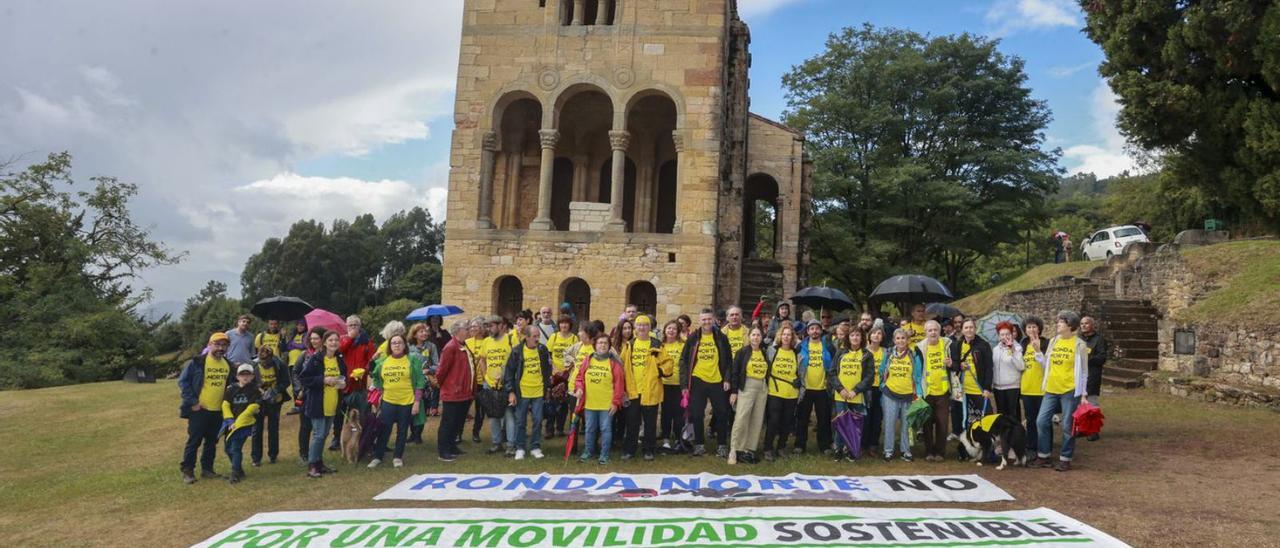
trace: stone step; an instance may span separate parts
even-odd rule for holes
[[[1118,342],[1124,340],[1134,340],[1144,342],[1153,342],[1158,341],[1158,331],[1155,329],[1146,330],[1126,329],[1115,329],[1113,328],[1106,331],[1108,340]]]
[[[1124,358],[1120,358],[1105,365],[1104,368],[1109,367],[1113,367],[1132,370],[1151,371],[1155,370],[1158,366],[1158,359],[1152,359]]]
[[[1141,340],[1135,339],[1113,339],[1112,342],[1116,347],[1129,351],[1141,349],[1158,349],[1158,341],[1154,339]]]
[[[1104,373],[1102,380],[1105,385],[1115,387],[1127,389],[1135,389],[1141,387],[1143,383],[1142,378],[1132,378],[1118,377]]]
[[[1141,367],[1130,367],[1128,362],[1117,362],[1113,364],[1111,362],[1104,367],[1104,374],[1110,374],[1114,376],[1129,377],[1141,377],[1152,370]]]
[[[1120,347],[1122,357],[1129,359],[1158,359],[1159,355],[1158,347],[1154,346],[1147,348],[1140,348],[1124,347]]]
[[[1157,310],[1149,306],[1140,304],[1125,305],[1114,304],[1110,305],[1100,305],[1101,316],[1107,317],[1121,315],[1147,315],[1154,316]]]

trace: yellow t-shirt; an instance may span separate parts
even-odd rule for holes
[[[927,347],[924,357],[926,393],[929,396],[936,396],[948,394],[950,389],[949,378],[945,363],[946,354],[943,340],[941,338],[935,343]]]
[[[478,363],[480,358],[484,357],[484,342],[487,338],[471,338],[464,340],[468,350],[471,353],[472,359],[476,364],[477,370],[473,372],[474,383],[478,386],[483,384],[484,376],[485,372],[478,369]]]
[[[810,340],[805,342],[808,346],[808,365],[806,372],[804,384],[807,390],[827,390],[825,366],[823,356],[823,345],[821,341],[816,341]]]
[[[274,333],[264,332],[258,334],[255,341],[255,356],[259,347],[266,346],[271,350],[273,356],[279,357],[280,351],[280,343],[283,336],[279,333]]]
[[[302,355],[304,351],[300,349],[290,349],[288,352],[288,362],[285,366],[292,366],[298,363],[298,359]],[[304,345],[305,343],[304,335],[300,334],[294,336],[292,342],[294,346]]]
[[[844,352],[839,364],[838,379],[841,387],[851,391],[861,379],[863,354],[862,350]],[[835,400],[855,404],[864,404],[863,394],[857,394],[852,398],[845,398],[838,390],[835,394]]]
[[[961,341],[961,356],[966,356],[962,361],[964,372],[963,390],[966,395],[981,395],[982,391],[977,382],[977,373],[970,345],[966,342]]]
[[[768,364],[764,356],[763,350],[753,352],[746,365],[746,376],[753,379],[764,380],[768,370]]]
[[[663,344],[663,349],[671,360],[673,364],[679,364],[680,357],[685,343],[682,341],[677,341],[673,342],[668,342]],[[679,374],[678,373],[662,378],[662,385],[678,386],[680,383]]]
[[[338,387],[326,385],[323,391],[323,409],[325,417],[331,417],[336,415],[339,400]],[[324,377],[336,377],[341,375],[341,370],[335,357],[323,357]]]
[[[584,409],[595,411],[606,411],[612,406],[614,385],[613,372],[610,361],[606,359],[600,359],[592,357],[588,363],[584,381],[585,385],[584,395],[585,399]]]
[[[593,353],[593,349],[591,345],[585,342],[584,341],[580,346],[570,372],[571,385],[576,382],[580,369],[585,360]]]
[[[881,384],[881,380],[879,369],[883,359],[885,350],[881,347],[872,353],[873,359],[873,386],[878,388]]]
[[[1059,338],[1053,346],[1048,357],[1049,364],[1045,392],[1058,395],[1070,393],[1074,393],[1076,386],[1075,371],[1076,349],[1076,337]]]
[[[566,350],[578,342],[578,338],[576,334],[572,333],[565,335],[558,331],[548,337],[546,345],[551,356],[553,369],[556,374],[565,371],[566,367],[564,357]]]
[[[524,370],[520,380],[520,393],[522,398],[526,399],[539,398],[543,397],[544,392],[544,388],[542,380],[540,356],[537,348],[530,348],[526,345],[521,345],[523,357],[523,364]]]
[[[726,325],[721,330],[728,340],[731,354],[736,356],[738,351],[745,346],[747,337],[749,332],[746,325],[739,325],[738,329],[732,329]]]
[[[796,354],[793,350],[779,348],[775,354],[771,377],[768,381],[768,395],[786,399],[798,399],[799,391],[792,382],[798,377],[798,362]]]
[[[919,342],[925,338],[925,327],[923,323],[909,322],[908,327],[913,332],[909,340],[909,347],[913,348],[917,346]]]
[[[722,378],[719,366],[719,355],[717,346],[714,340],[711,336],[704,336],[699,345],[693,370],[692,375],[705,382],[712,383],[717,383],[722,382]]]
[[[483,352],[486,362],[486,370],[483,375],[491,388],[501,389],[503,374],[506,362],[513,347],[509,343],[509,338],[501,336],[496,338],[485,338],[483,345]]]
[[[510,348],[514,348],[522,342],[522,338],[519,334],[518,330],[514,327],[506,334],[506,339]]]
[[[650,350],[651,342],[649,339],[638,339],[633,341],[631,348],[631,366],[634,379],[638,382],[642,375],[645,367]]]
[[[901,355],[891,354],[887,370],[887,378],[884,385],[886,389],[898,395],[907,396],[915,393],[915,388],[913,382],[913,365],[910,351]]]
[[[382,401],[397,405],[411,405],[414,401],[414,390],[412,382],[411,363],[407,355],[399,358],[386,357],[382,362],[380,372],[382,379],[383,394]]]
[[[227,380],[230,374],[230,366],[225,359],[216,360],[210,357],[206,357],[203,383],[197,400],[206,410],[213,411],[221,410],[224,398]]]
[[[1044,392],[1043,388],[1043,384],[1045,369],[1035,358],[1035,352],[1029,341],[1024,351],[1024,360],[1025,368],[1021,382],[1021,395],[1030,396],[1043,396]]]

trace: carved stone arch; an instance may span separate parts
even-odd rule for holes
[[[487,130],[492,131],[498,131],[504,113],[507,107],[520,99],[529,99],[537,102],[543,108],[543,120],[547,119],[545,115],[547,102],[546,97],[522,85],[507,85],[494,95],[488,109]]]
[[[686,106],[683,96],[676,89],[661,83],[653,83],[644,88],[633,91],[624,98],[624,114],[629,114],[636,103],[647,97],[657,95],[664,96],[675,105],[676,121],[675,131],[682,131],[685,127],[685,118]],[[627,128],[624,121],[623,129]]]
[[[546,104],[549,111],[544,116],[544,120],[550,118],[552,124],[558,124],[561,110],[567,101],[577,94],[588,91],[595,91],[603,94],[611,100],[613,115],[613,129],[619,128],[619,118],[625,115],[625,104],[619,97],[607,77],[588,73],[584,73],[567,77],[561,81],[559,87],[549,95],[554,99]],[[558,125],[548,126],[548,129],[559,129]]]

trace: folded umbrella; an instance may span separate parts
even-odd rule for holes
[[[322,328],[328,331],[335,331],[342,333],[346,333],[346,323],[344,319],[336,314],[323,309],[317,308],[306,314],[305,317],[306,325],[311,329]]]
[[[849,452],[855,459],[861,457],[861,439],[865,418],[865,414],[847,410],[838,414],[832,421],[832,427],[844,441]]]
[[[444,317],[463,313],[463,309],[454,305],[433,304],[413,310],[405,319],[408,321],[424,321],[428,318],[434,316]]]
[[[1083,400],[1075,410],[1072,416],[1072,435],[1079,437],[1087,437],[1100,433],[1104,422],[1105,417],[1099,407]]]
[[[564,461],[567,464],[574,449],[578,430],[578,424],[584,408],[585,401],[585,397],[579,398],[574,410],[569,426],[569,433],[566,442]]]
[[[302,318],[315,308],[298,297],[277,296],[263,299],[254,304],[250,311],[253,315],[265,320],[294,321]]]

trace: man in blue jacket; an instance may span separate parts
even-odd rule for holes
[[[209,340],[209,353],[193,357],[183,369],[178,380],[181,398],[180,417],[188,420],[187,431],[188,435],[180,468],[183,480],[187,485],[197,481],[194,472],[197,451],[203,443],[200,461],[202,470],[201,477],[205,479],[222,478],[213,469],[217,451],[218,432],[222,423],[222,403],[226,387],[232,382],[233,369],[226,359],[229,342],[226,333],[214,333]]]
[[[549,350],[540,343],[542,333],[537,325],[527,324],[522,328],[523,343],[510,352],[504,369],[503,386],[507,388],[509,405],[515,408],[515,460],[524,460],[527,450],[536,460],[545,457],[540,447],[541,443],[544,401],[551,384],[552,365]],[[527,416],[532,412],[532,439],[529,441]]]
[[[809,420],[812,415],[816,415],[817,425],[817,449],[824,454],[829,454],[832,449],[831,410],[832,406],[826,374],[827,369],[831,364],[835,351],[829,340],[825,338],[822,324],[817,320],[810,320],[806,327],[806,339],[800,343],[796,351],[805,391],[803,397],[797,406],[796,417],[794,454],[804,454],[807,445]]]

